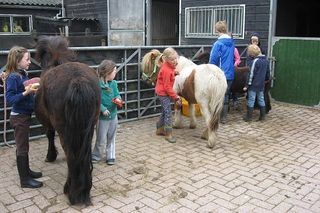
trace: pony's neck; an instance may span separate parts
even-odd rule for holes
[[[182,70],[186,67],[192,66],[196,66],[197,65],[190,60],[183,56],[180,56],[178,62],[178,64],[176,68],[177,72],[181,73]]]

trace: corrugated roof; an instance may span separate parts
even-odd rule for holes
[[[0,4],[5,4],[22,5],[49,5],[53,6],[60,5],[62,2],[62,0],[0,0]]]

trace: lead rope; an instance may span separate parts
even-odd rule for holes
[[[6,94],[6,85],[5,81],[6,81],[5,75],[2,75],[1,78],[3,82],[3,85],[0,85],[0,87],[3,87],[4,101],[4,119],[3,136],[3,140],[6,146],[7,146],[11,148],[15,147],[11,145],[7,142],[6,136],[7,124],[7,111]]]

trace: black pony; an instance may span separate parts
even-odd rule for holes
[[[249,67],[245,66],[241,67],[236,67],[235,70],[235,74],[233,83],[230,90],[231,90],[231,98],[234,98],[239,95],[242,95],[246,92],[242,91],[246,84],[247,76],[249,72]],[[267,82],[265,82],[264,95],[265,102],[266,106],[266,113],[268,113],[271,109],[271,103],[270,96],[269,92],[271,88],[271,82],[270,80]],[[195,60],[198,60],[198,63],[208,63],[209,61],[210,53],[208,52],[204,52],[200,54],[199,54]],[[259,105],[258,104],[256,99],[256,101],[255,106]]]
[[[90,196],[90,192],[92,185],[92,178],[91,145],[95,125],[98,119],[100,103],[100,92],[98,84],[98,77],[94,69],[82,63],[68,61],[75,61],[75,55],[72,51],[68,49],[68,40],[60,36],[43,36],[38,39],[36,50],[36,58],[40,61],[42,69],[40,85],[36,95],[35,104],[35,110],[36,116],[46,129],[46,133],[49,141],[48,151],[46,161],[51,162],[56,160],[57,154],[57,150],[54,144],[55,129],[58,133],[60,142],[65,153],[68,167],[68,173],[67,180],[64,186],[64,192],[68,197],[71,204],[91,204]]]

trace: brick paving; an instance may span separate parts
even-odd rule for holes
[[[31,141],[30,156],[32,168],[43,171],[44,175],[41,179],[45,185],[39,189],[20,189],[15,160],[15,149],[6,147],[0,147],[0,212],[106,212],[110,213],[125,212],[207,212],[320,212],[320,110],[318,109],[280,103],[273,103],[273,108],[264,123],[258,122],[246,123],[242,121],[243,112],[232,110],[228,118],[228,123],[219,127],[217,145],[212,149],[206,148],[206,142],[200,138],[203,120],[200,116],[197,129],[187,129],[188,123],[184,117],[185,129],[173,130],[178,139],[177,143],[173,144],[168,143],[160,136],[155,136],[155,123],[158,118],[152,118],[120,124],[117,137],[116,162],[115,166],[109,166],[102,162],[94,164],[93,177],[93,187],[91,193],[93,206],[70,206],[67,199],[63,193],[63,187],[66,177],[67,168],[64,155],[58,143],[60,153],[56,162],[52,163],[44,162],[47,146],[46,139]],[[258,110],[253,115],[258,117]]]

